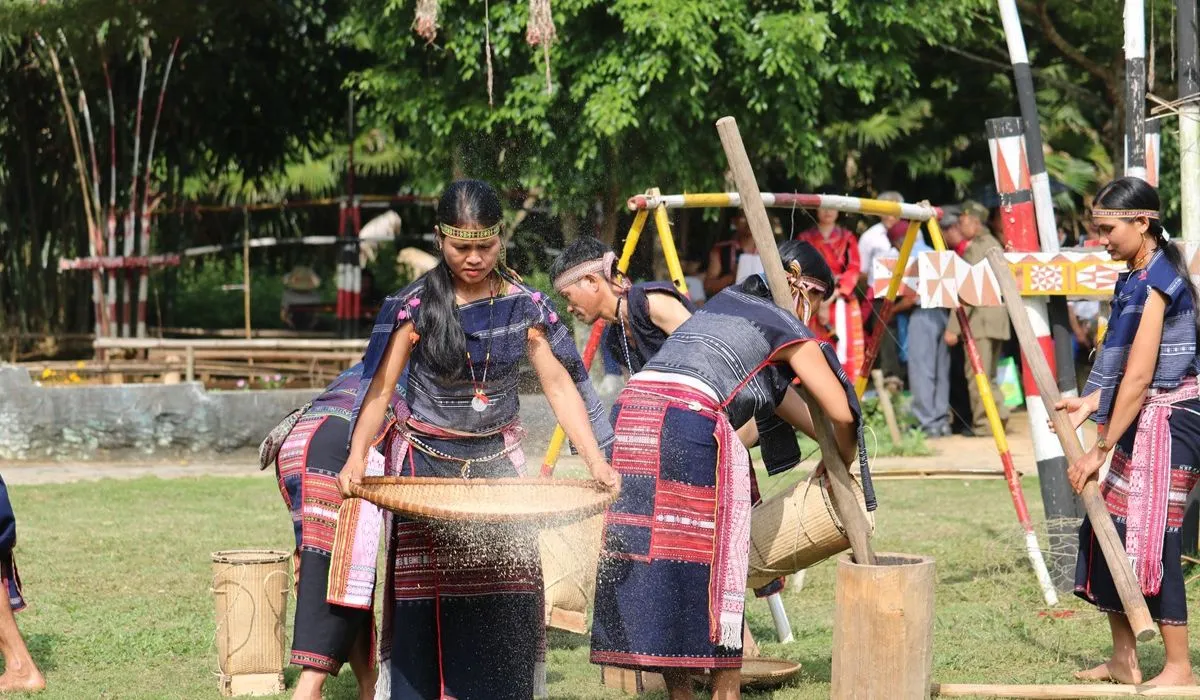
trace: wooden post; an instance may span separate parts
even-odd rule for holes
[[[738,190],[741,204],[755,241],[774,301],[777,305],[794,315],[795,309],[759,188],[735,120],[731,117],[725,117],[717,121],[716,126]],[[808,405],[829,480],[832,504],[845,528],[856,561],[863,564],[875,564],[875,558],[869,540],[870,527],[851,486],[851,475],[841,458],[827,417],[817,402],[802,389],[800,393]]]
[[[249,214],[248,209],[243,208],[244,225],[243,230],[243,256],[244,316],[245,336],[248,340],[252,337],[251,322],[251,283],[250,279]]]
[[[188,382],[193,382],[195,378],[195,347],[190,345],[185,348],[185,380]]]
[[[1179,139],[1181,192],[1180,200],[1182,237],[1188,242],[1200,242],[1200,105],[1190,99],[1179,107],[1180,135]],[[1176,31],[1178,47],[1177,92],[1179,98],[1190,98],[1200,91],[1200,64],[1197,53],[1197,0],[1177,0],[1177,24]]]
[[[1053,408],[1060,398],[1057,384],[1038,345],[1035,335],[1022,303],[1019,289],[1001,249],[995,249],[987,253],[987,259],[994,272],[1024,355],[1027,368],[1033,377],[1067,459],[1067,465],[1073,465],[1084,456],[1084,450],[1066,412]],[[1122,543],[1115,528],[1096,481],[1089,480],[1081,493],[1082,501],[1110,571],[1130,624],[1139,641],[1148,641],[1156,635],[1156,629]]]
[[[871,371],[871,377],[879,398],[879,404],[883,412],[893,445],[899,445],[902,439],[895,414],[894,408],[891,402],[891,397],[884,384],[882,370],[875,369]]]
[[[839,558],[835,591],[835,612],[831,677],[831,699],[903,698],[907,700],[929,697],[932,668],[935,565],[932,558],[880,553],[877,566],[856,565],[846,557]]]

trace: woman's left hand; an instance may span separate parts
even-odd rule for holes
[[[1093,447],[1071,466],[1068,470],[1068,477],[1073,488],[1077,493],[1081,493],[1088,480],[1095,478],[1107,459],[1107,453],[1102,451],[1098,447]]]

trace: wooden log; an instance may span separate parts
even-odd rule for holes
[[[795,314],[793,301],[758,186],[736,122],[731,116],[719,119],[716,126],[736,184],[744,214],[750,227],[768,282],[774,302],[789,313]],[[870,543],[870,527],[865,516],[860,509],[850,483],[852,478],[838,451],[829,421],[823,410],[806,392],[802,391],[810,412],[826,470],[829,475],[831,498],[835,510],[846,531],[856,561],[868,564],[875,562]]]
[[[871,377],[879,398],[879,404],[884,414],[885,419],[893,445],[899,445],[902,440],[890,394],[885,387],[881,370],[876,369],[871,371]]]
[[[1017,284],[1000,248],[987,252],[987,259],[998,281],[1002,295],[1015,329],[1027,368],[1031,373],[1064,451],[1068,465],[1073,465],[1084,456],[1084,451],[1066,412],[1053,408],[1060,398],[1056,379],[1049,369],[1023,305]],[[1100,545],[1130,624],[1139,641],[1148,641],[1156,635],[1156,629],[1122,543],[1095,479],[1088,481],[1080,495],[1096,537]]]
[[[934,595],[936,581],[934,561],[928,557],[880,553],[875,566],[858,564],[844,556],[838,559],[835,593],[835,613],[831,676],[831,698],[838,700],[881,698],[928,698],[931,689]]]
[[[109,350],[132,350],[173,349],[182,350],[189,346],[199,349],[231,351],[236,350],[268,349],[275,350],[350,350],[365,351],[367,340],[349,339],[295,339],[273,338],[238,339],[170,339],[148,338],[97,338],[93,343],[93,348],[98,351]]]
[[[185,377],[187,382],[193,382],[195,377],[195,360],[196,362],[195,349],[193,346],[188,346],[185,350]]]
[[[1100,684],[1052,685],[1022,684],[935,684],[931,688],[932,694],[939,697],[972,697],[1025,698],[1037,700],[1049,699],[1121,697],[1200,697],[1200,686],[1164,686]]]

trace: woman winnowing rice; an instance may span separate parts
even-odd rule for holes
[[[500,198],[487,183],[465,179],[451,184],[439,201],[437,230],[442,259],[438,266],[385,302],[368,343],[348,459],[339,477],[343,493],[365,473],[371,441],[385,421],[385,411],[401,372],[407,368],[407,414],[397,413],[386,438],[389,473],[407,476],[489,478],[522,476],[524,463],[518,421],[517,385],[521,361],[526,360],[534,367],[553,411],[595,479],[612,488],[619,480],[601,452],[613,434],[570,334],[543,295],[524,286],[502,261]],[[528,700],[534,692],[535,665],[543,638],[543,589],[536,539],[506,542],[504,557],[490,557],[493,548],[455,531],[396,516],[389,519],[387,600],[382,639],[391,699]],[[373,569],[374,551],[360,564]]]
[[[830,347],[817,341],[801,320],[774,305],[762,276],[723,290],[675,330],[620,394],[613,410],[615,433],[611,462],[622,478],[622,492],[606,514],[605,534],[597,578],[591,657],[593,663],[658,671],[664,674],[672,698],[691,697],[691,672],[711,668],[716,698],[738,698],[742,648],[743,611],[749,549],[750,477],[748,455],[732,429],[782,399],[778,386],[796,377],[831,418],[840,455],[848,465],[859,459],[868,508],[875,507],[861,436],[861,412],[853,390]],[[828,291],[829,268],[804,270],[797,261],[806,244],[792,241],[779,246],[798,314],[804,319]]]
[[[1098,424],[1099,440],[1067,473],[1077,491],[1097,475],[1112,450],[1112,462],[1101,489],[1153,618],[1159,623],[1167,658],[1162,672],[1148,683],[1159,685],[1189,685],[1193,683],[1188,644],[1186,595],[1181,561],[1181,528],[1186,500],[1200,473],[1200,396],[1197,386],[1197,295],[1179,249],[1166,241],[1160,221],[1158,192],[1141,179],[1125,177],[1112,181],[1097,193],[1091,214],[1111,258],[1129,263],[1116,282],[1107,336],[1086,383],[1083,397],[1063,399],[1057,406],[1069,410],[1075,428],[1091,416]],[[1141,683],[1134,636],[1090,523],[1086,518],[1081,526],[1075,590],[1078,595],[1107,613],[1113,640],[1112,658],[1096,667],[1076,674],[1076,678]]]

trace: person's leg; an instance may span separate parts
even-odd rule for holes
[[[34,662],[19,631],[10,602],[6,585],[0,593],[0,650],[5,662],[5,670],[0,676],[0,693],[17,692],[33,692],[43,690],[46,684],[44,678]]]
[[[934,387],[933,412],[938,418],[937,425],[941,434],[950,434],[949,416],[950,408],[950,375],[951,366],[950,349],[942,340],[947,322],[947,314],[943,311],[938,314],[934,336],[935,340],[933,381]]]
[[[1186,625],[1165,625],[1160,624],[1159,628],[1162,636],[1165,649],[1165,664],[1160,674],[1146,683],[1150,685],[1176,686],[1181,685],[1193,685],[1195,681],[1191,667],[1188,640],[1188,629]]]
[[[669,700],[694,700],[693,685],[690,669],[668,669],[663,671],[663,675],[667,688]]]
[[[378,676],[378,669],[372,657],[372,633],[370,627],[374,622],[372,617],[369,623],[362,626],[348,657],[348,661],[358,683],[360,700],[371,700],[375,694],[375,687]]]
[[[723,669],[711,671],[713,692],[711,700],[739,700],[740,696],[740,669]]]
[[[321,700],[323,685],[329,674],[327,672],[311,668],[302,668],[291,700]]]
[[[944,412],[938,415],[935,405],[935,380],[936,346],[945,346],[940,335],[935,336],[933,332],[935,325],[931,314],[926,310],[917,310],[911,317],[908,326],[908,343],[910,351],[908,362],[913,416],[917,419],[919,427],[931,437],[936,437],[936,429],[944,419]]]
[[[1109,660],[1093,668],[1075,673],[1074,678],[1081,680],[1103,680],[1135,685],[1141,683],[1141,674],[1136,653],[1136,638],[1128,621],[1124,614],[1109,612],[1108,616],[1113,642],[1113,653]]]

